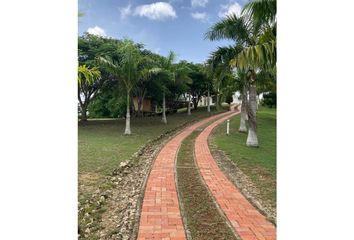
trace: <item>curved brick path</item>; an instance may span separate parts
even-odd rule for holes
[[[262,215],[253,207],[233,184],[225,176],[218,167],[210,152],[207,141],[208,137],[212,130],[214,128],[231,116],[229,115],[214,122],[206,128],[204,130],[196,139],[195,144],[195,154],[197,163],[204,180],[216,201],[223,211],[242,240],[276,240],[276,228]]]
[[[231,112],[226,112],[205,119],[185,129],[179,134],[168,142],[162,149],[155,160],[147,182],[143,202],[140,221],[138,237],[139,240],[148,239],[155,239],[178,240],[186,239],[180,212],[176,188],[175,181],[175,160],[178,149],[182,141],[197,128],[205,124],[209,121],[222,117],[226,115],[230,115]]]

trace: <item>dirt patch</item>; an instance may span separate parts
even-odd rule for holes
[[[194,142],[200,129],[198,129],[183,141],[183,142],[178,153],[176,170],[177,174],[177,186],[183,220],[187,234],[188,239],[199,240],[212,239],[219,240],[237,240],[236,236],[222,212],[218,208],[201,177],[194,159]]]
[[[102,176],[96,173],[83,173],[85,174],[80,174],[78,179],[79,187],[79,192],[92,192],[95,186],[99,180]]]
[[[251,204],[257,208],[269,221],[276,225],[276,207],[271,202],[267,200],[262,198],[261,190],[257,188],[250,178],[242,172],[232,160],[228,158],[224,152],[218,149],[216,145],[212,144],[212,141],[209,139],[213,138],[210,136],[208,140],[209,147],[211,152],[219,167],[224,173],[227,177],[241,192],[248,200]],[[262,178],[266,179],[268,174],[262,168],[258,168],[253,170],[262,176]]]

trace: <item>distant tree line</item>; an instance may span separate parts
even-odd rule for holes
[[[167,114],[175,112],[178,108],[187,107],[187,113],[191,115],[190,101],[197,109],[201,96],[207,96],[209,103],[210,96],[214,96],[216,108],[220,109],[223,102],[231,103],[233,92],[239,91],[242,102],[239,132],[248,132],[247,146],[258,147],[256,113],[257,115],[257,96],[262,93],[264,97],[263,104],[272,107],[276,105],[276,0],[258,0],[247,3],[239,16],[234,14],[228,16],[213,25],[205,34],[205,39],[213,41],[226,39],[234,41],[232,45],[218,47],[203,64],[196,64],[182,60],[176,63],[176,54],[172,52],[165,56],[154,53],[146,49],[143,44],[126,39],[116,39],[96,36],[86,33],[78,38],[78,96],[81,121],[87,121],[87,111],[91,117],[125,117],[126,121],[125,135],[131,134],[130,117],[144,117],[144,100],[148,99],[161,115],[161,122],[167,125]],[[132,107],[136,103],[137,107]]]

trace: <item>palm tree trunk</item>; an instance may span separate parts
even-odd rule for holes
[[[124,134],[126,135],[130,135],[131,134],[130,121],[130,93],[131,92],[127,91],[127,106],[126,121],[125,130]]]
[[[220,99],[220,95],[221,94],[217,93],[216,103],[216,107],[217,111],[220,111],[221,109]]]
[[[245,85],[244,84],[241,95],[242,97],[241,112],[240,123],[239,132],[243,132],[245,133],[247,132],[246,121],[248,120],[247,113],[247,86]]]
[[[138,115],[139,117],[143,114],[141,114],[142,110],[141,112],[142,103],[142,99],[139,95],[138,100]]]
[[[188,100],[188,108],[187,106],[188,111],[188,115],[191,115],[191,111],[190,107],[191,109],[190,104],[191,96],[189,93]]]
[[[207,103],[207,111],[210,112],[210,92],[208,89]]]
[[[86,104],[82,104],[84,105],[81,105],[81,112],[80,121],[82,122],[86,122],[87,120],[87,108]]]
[[[164,124],[167,124],[166,111],[166,105],[165,96],[165,92],[163,92],[163,102],[162,121]]]
[[[193,110],[197,110],[200,97],[198,96],[200,95],[195,95],[197,96],[193,97],[192,102],[193,100]]]
[[[246,145],[252,147],[258,147],[258,140],[256,132],[257,125],[256,122],[256,116],[257,104],[256,95],[257,97],[256,89],[256,85],[254,81],[252,81],[249,88],[249,100],[247,112],[248,114],[248,118],[249,128],[247,140]]]

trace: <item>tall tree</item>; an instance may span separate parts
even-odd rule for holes
[[[101,74],[98,68],[94,67],[90,68],[85,65],[79,65],[78,68],[78,98],[81,110],[81,121],[87,121],[87,109],[91,101],[96,95],[99,89],[100,82],[99,81],[101,78]]]
[[[231,90],[229,87],[230,84],[233,85],[232,80],[233,78],[232,73],[232,69],[229,63],[230,61],[240,49],[243,46],[235,45],[237,46],[220,47],[215,51],[211,53],[209,58],[207,61],[209,65],[210,70],[212,74],[214,82],[213,87],[214,85],[214,90],[217,96],[216,101],[216,106],[219,111],[221,107],[221,102],[223,101],[225,96],[230,92],[227,91]]]
[[[91,69],[97,69],[98,65],[96,60],[97,56],[104,55],[108,55],[112,57],[115,54],[116,46],[120,41],[118,40],[105,38],[86,33],[78,38],[78,50],[79,72],[79,78],[80,76],[80,70],[84,71],[84,68]],[[96,99],[101,93],[101,89],[105,86],[106,82],[111,80],[112,76],[103,68],[101,66],[99,70],[100,74],[100,78],[96,78],[95,81],[83,81],[81,85],[79,83],[78,90],[78,95],[80,107],[82,111],[81,116],[81,120],[87,118],[86,114],[87,110],[94,99]]]
[[[126,92],[126,102],[127,106],[126,117],[126,121],[124,135],[130,135],[131,133],[130,120],[131,116],[130,111],[130,102],[131,94],[132,90],[136,83],[139,78],[139,74],[141,74],[141,70],[139,73],[139,65],[142,59],[141,54],[138,47],[130,40],[125,39],[121,45],[117,45],[117,50],[120,56],[119,61],[116,61],[109,57],[99,57],[99,61],[105,65],[109,70],[111,74],[115,76],[123,82],[125,86]]]
[[[191,94],[194,107],[194,109],[197,109],[199,101],[203,95],[206,95],[208,91],[210,83],[209,78],[208,78],[203,65],[199,64],[195,64],[189,63],[188,65],[191,70],[189,74],[190,79],[191,78],[192,82],[189,86],[190,90],[190,94]]]
[[[167,124],[166,112],[166,96],[167,86],[169,81],[174,80],[175,75],[174,72],[173,64],[176,58],[176,54],[175,53],[171,51],[168,55],[167,57],[162,59],[162,68],[161,70],[165,72],[164,76],[168,76],[168,78],[164,78],[162,84],[162,91],[163,95],[162,104],[162,122],[165,124]]]
[[[241,105],[240,124],[239,128],[239,132],[245,132],[246,134],[247,130],[246,122],[248,119],[247,111],[248,101],[247,97],[248,95],[248,85],[246,73],[245,71],[239,68],[237,68],[235,74],[235,79],[238,85],[238,89],[239,89],[242,102]]]
[[[253,0],[246,4],[243,9],[242,12],[243,15],[247,16],[248,24],[254,26],[258,29],[258,36],[255,40],[254,44],[246,47],[240,54],[237,58],[238,65],[242,67],[247,67],[249,66],[266,68],[273,68],[276,64],[276,26],[277,22],[276,17],[276,0]]]
[[[141,64],[139,64],[139,72],[140,70],[139,78],[134,89],[134,93],[137,98],[137,108],[138,106],[137,112],[138,116],[142,116],[143,112],[142,110],[143,104],[145,98],[148,93],[149,85],[150,87],[152,80],[153,82],[153,75],[151,70],[157,67],[158,67],[158,63],[160,58],[161,57],[147,50],[143,50],[142,53],[142,57]]]
[[[190,70],[185,62],[181,62],[177,64],[174,64],[176,58],[176,54],[171,51],[167,57],[161,58],[160,67],[154,69],[154,73],[159,81],[159,85],[161,86],[162,94],[162,122],[167,125],[166,110],[166,94],[171,93],[173,89],[182,89],[187,86],[186,84],[191,81],[188,75]],[[177,91],[178,97],[182,92]]]
[[[243,46],[244,48],[241,52],[234,56],[234,58],[231,62],[232,65],[246,70],[248,74],[249,97],[248,118],[250,127],[248,132],[247,145],[257,147],[258,145],[258,141],[256,133],[256,108],[253,106],[257,106],[256,97],[257,96],[256,89],[256,71],[261,67],[267,67],[274,64],[275,48],[275,43],[270,42],[274,39],[273,33],[275,28],[266,27],[262,24],[255,22],[250,14],[244,14],[238,17],[234,14],[228,16],[224,19],[214,24],[206,34],[206,38],[212,40],[227,39],[234,40],[239,45]]]

